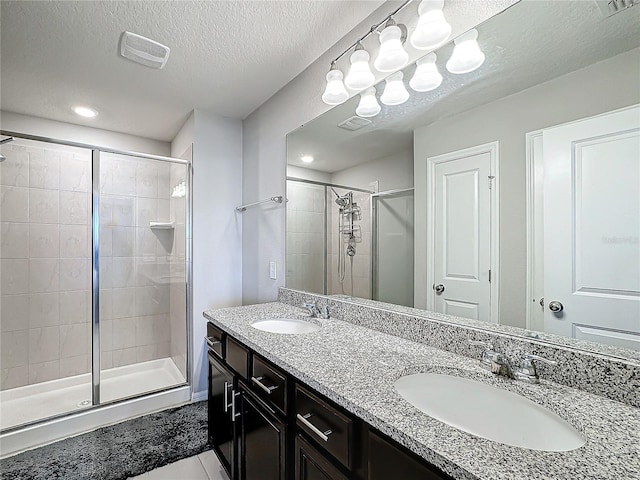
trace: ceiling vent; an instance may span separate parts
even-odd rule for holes
[[[340,128],[350,131],[355,131],[360,129],[372,123],[372,121],[358,116],[353,116],[343,121],[337,125]]]
[[[597,3],[602,13],[605,17],[609,17],[626,9],[633,6],[635,4],[640,3],[636,0],[596,0],[596,4]]]
[[[148,67],[158,69],[162,69],[167,62],[170,52],[170,48],[148,38],[126,31],[121,36],[120,54],[125,58]]]

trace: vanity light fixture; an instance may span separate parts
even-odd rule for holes
[[[327,84],[322,97],[323,102],[329,105],[338,105],[343,103],[350,97],[345,87],[343,80],[343,72],[337,69],[335,62],[332,62],[330,71],[326,75]]]
[[[358,116],[367,118],[376,116],[381,110],[381,107],[377,101],[376,96],[376,91],[375,87],[370,87],[360,94],[360,101],[356,109],[356,113]]]
[[[94,118],[98,115],[97,111],[89,107],[83,106],[75,106],[74,105],[73,110],[76,114],[86,118]]]
[[[410,95],[404,85],[402,72],[396,72],[388,77],[386,80],[386,85],[382,95],[381,95],[380,100],[384,105],[392,106],[401,104],[407,101]]]
[[[347,75],[344,80],[345,86],[353,90],[364,90],[374,85],[375,81],[375,76],[372,72],[369,66],[370,55],[364,48],[361,43],[358,43],[350,58],[351,66]]]
[[[477,42],[478,32],[475,28],[454,39],[455,46],[452,54],[446,65],[447,70],[454,74],[464,74],[475,70],[483,64],[485,57]]]
[[[443,12],[444,4],[444,0],[422,0],[418,8],[419,19],[416,28],[410,38],[411,45],[417,49],[422,50],[434,50],[443,45],[448,39],[451,34],[452,28],[445,18]]]
[[[310,155],[302,155],[300,158],[302,162],[307,163],[311,163],[314,161],[314,157]]]
[[[384,29],[380,34],[379,39],[381,45],[379,52],[374,62],[374,67],[381,72],[394,72],[403,68],[408,62],[409,56],[403,46],[403,42],[406,37],[406,28],[404,25],[398,26],[392,18],[390,18]]]
[[[427,92],[435,89],[441,85],[443,78],[439,72],[436,63],[437,55],[433,52],[420,59],[416,63],[417,67],[414,74],[409,83],[410,87],[415,91],[420,92]]]

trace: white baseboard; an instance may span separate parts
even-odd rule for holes
[[[198,392],[193,392],[191,401],[195,403],[196,402],[202,401],[207,399],[208,397],[208,392],[209,391],[206,390]]]

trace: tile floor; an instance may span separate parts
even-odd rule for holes
[[[132,477],[128,480],[230,480],[227,476],[213,451],[209,450],[201,454],[193,456],[159,468],[135,477]]]

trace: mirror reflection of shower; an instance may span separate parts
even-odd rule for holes
[[[2,140],[0,140],[0,145],[1,145],[12,142],[14,139],[14,137],[9,137]],[[5,159],[6,161],[6,156],[4,155],[0,152],[0,162],[3,162]]]
[[[351,286],[349,294],[353,294],[353,258],[356,254],[356,244],[357,238],[361,238],[361,232],[360,225],[356,224],[362,217],[362,212],[360,207],[353,199],[353,191],[349,191],[344,195],[340,196],[333,187],[329,187],[337,197],[335,201],[339,208],[338,219],[338,228],[337,232],[339,249],[337,257],[337,273],[342,292],[344,295],[344,282],[346,277],[347,265],[347,258],[349,262]]]

